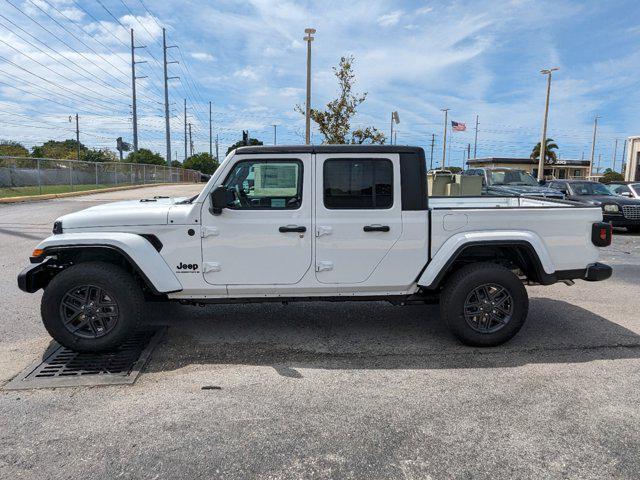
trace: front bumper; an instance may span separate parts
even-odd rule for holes
[[[640,219],[631,219],[625,218],[625,216],[621,214],[603,214],[603,221],[610,223],[615,227],[631,227],[640,226]]]
[[[53,275],[53,274],[49,260],[39,263],[34,263],[24,269],[19,273],[17,281],[19,289],[28,293],[33,293],[47,285]]]

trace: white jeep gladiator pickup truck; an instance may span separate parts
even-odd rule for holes
[[[598,248],[611,244],[611,225],[603,222],[601,208],[564,201],[517,197],[477,197],[437,198],[428,196],[424,151],[410,146],[321,146],[240,147],[227,157],[198,196],[191,198],[156,198],[105,204],[66,215],[54,222],[53,234],[34,248],[30,266],[18,275],[19,288],[29,293],[44,288],[40,313],[47,331],[62,345],[78,351],[101,351],[117,347],[142,321],[146,301],[161,300],[195,304],[259,302],[384,300],[401,304],[439,302],[442,319],[463,343],[475,346],[496,346],[513,337],[522,326],[527,315],[528,299],[524,284],[572,283],[575,278],[591,281],[609,279],[612,269],[598,262]]]

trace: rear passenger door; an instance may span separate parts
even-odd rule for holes
[[[316,158],[315,195],[315,241],[316,277],[320,283],[339,284],[353,284],[365,282],[402,234],[402,221],[399,158],[398,154],[318,154]]]

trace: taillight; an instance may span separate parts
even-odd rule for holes
[[[610,245],[612,241],[612,226],[610,223],[602,222],[597,222],[592,225],[592,243],[599,247],[605,247]]]

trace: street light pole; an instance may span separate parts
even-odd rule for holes
[[[445,168],[446,153],[447,139],[447,128],[448,114],[449,108],[440,109],[445,113],[444,122],[443,147],[443,153],[442,158],[441,169]]]
[[[545,108],[541,141],[540,146],[540,155],[538,167],[538,174],[537,178],[539,181],[544,179],[544,162],[546,154],[546,142],[547,128],[549,105],[552,72],[558,70],[558,67],[552,67],[554,68],[541,70],[541,73],[547,75],[547,86]]]
[[[311,91],[311,42],[315,39],[312,35],[316,33],[315,28],[306,28],[304,33],[308,34],[303,38],[307,43],[307,65],[306,88],[305,122],[305,144],[310,145],[310,113]]]
[[[400,123],[398,111],[393,111],[391,114],[391,119],[390,144],[393,145],[394,143],[394,123],[399,124]]]
[[[273,125],[274,133],[274,146],[277,145],[277,125],[275,124]]]
[[[595,150],[596,138],[597,130],[598,118],[601,118],[597,114],[594,118],[594,125],[593,132],[592,145],[590,158],[589,169],[588,178],[592,177],[592,173],[595,154]]]

